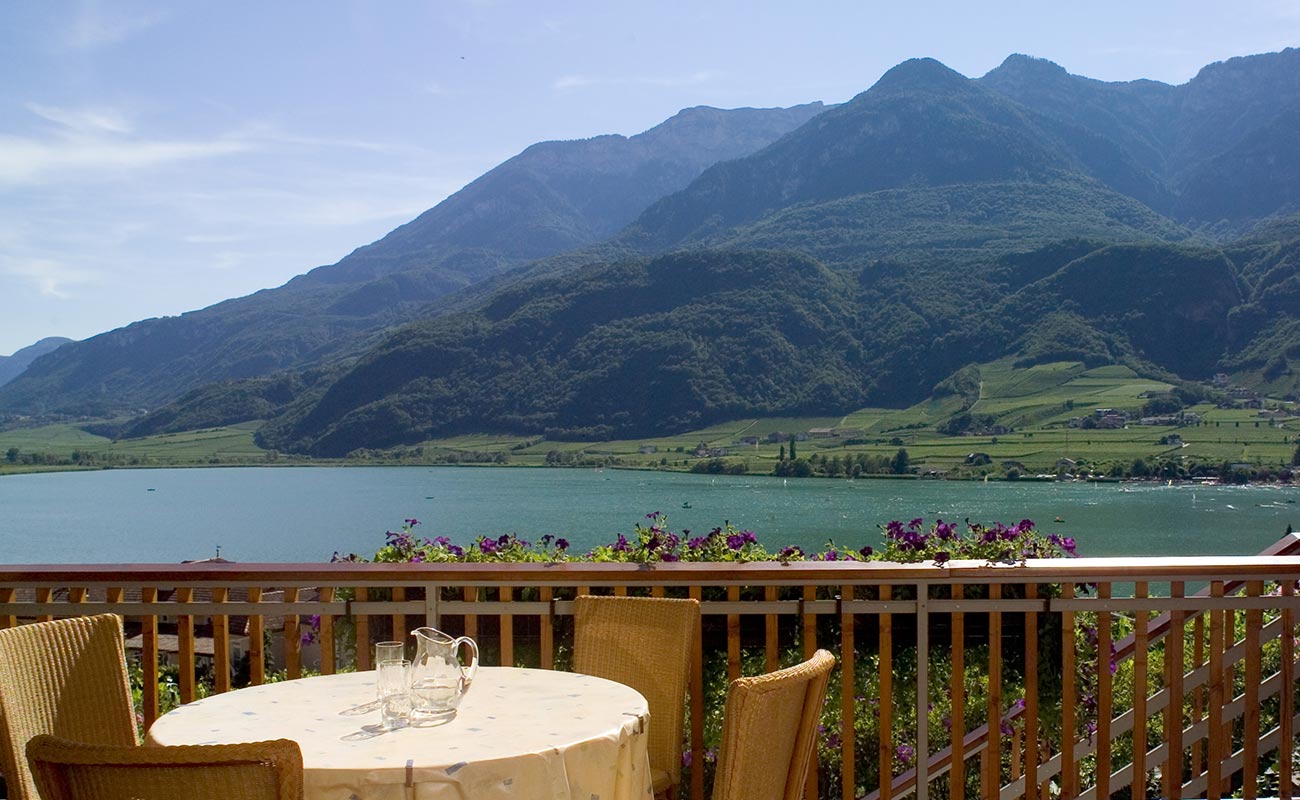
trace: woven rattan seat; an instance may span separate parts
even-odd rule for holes
[[[835,663],[834,657],[826,650],[818,650],[811,659],[795,666],[764,675],[735,680],[729,686],[724,715],[721,751],[715,776],[713,800],[797,800],[804,796],[804,787],[815,749],[815,736],[830,673]]]
[[[100,615],[24,625],[0,631],[0,769],[4,774],[10,800],[39,800],[24,751],[29,740],[42,733],[72,740],[107,745],[135,746],[138,737],[125,664],[122,619],[114,615]]]
[[[42,734],[27,745],[27,759],[42,800],[273,800],[303,800],[303,766],[299,744],[286,739],[240,744],[151,747],[99,745],[74,742]]]
[[[699,637],[700,607],[695,599],[578,596],[575,603],[575,633],[574,668],[578,672],[613,680],[634,688],[646,698],[650,712],[649,755],[655,794],[675,795],[680,781],[685,701],[690,672],[692,644]]]

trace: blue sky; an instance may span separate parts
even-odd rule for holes
[[[380,237],[534,141],[641,132],[687,106],[782,106],[817,100],[840,102],[869,87],[886,69],[909,57],[930,56],[971,77],[982,75],[1015,51],[1052,59],[1072,72],[1104,80],[1154,79],[1181,84],[1211,61],[1300,45],[1300,3],[1287,0],[1220,2],[1000,2],[824,3],[578,1],[557,3],[432,0],[425,2],[96,2],[16,0],[0,8],[0,355],[54,334],[82,338],[143,318],[176,314],[281,283]]]

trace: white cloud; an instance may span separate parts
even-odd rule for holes
[[[91,0],[82,4],[65,34],[64,43],[73,49],[90,49],[118,43],[163,21],[168,16],[164,11],[130,16],[114,5],[102,8],[100,3]]]
[[[594,84],[598,82],[596,79],[580,75],[561,76],[553,83],[552,88],[556,90],[564,90],[582,87]]]
[[[676,87],[697,85],[717,80],[723,73],[705,69],[688,75],[672,76],[653,76],[597,77],[582,75],[573,75],[563,76],[555,80],[552,85],[553,90],[561,91],[593,85],[622,86],[637,85],[635,86]]]
[[[7,274],[26,281],[44,296],[65,300],[72,298],[69,286],[96,282],[98,276],[91,272],[66,265],[54,260],[37,258],[35,259],[15,260],[3,265],[3,271]]]
[[[208,159],[254,150],[256,146],[250,142],[227,138],[204,141],[128,141],[81,136],[69,137],[54,141],[40,141],[29,138],[0,136],[0,185],[39,183],[68,173],[76,180],[85,179],[87,172],[116,172],[155,167],[175,162]]]
[[[131,132],[131,125],[120,113],[112,109],[65,109],[33,103],[27,103],[26,108],[35,115],[74,131],[85,133],[110,133],[123,134]]]
[[[229,244],[246,240],[247,236],[235,235],[226,235],[194,234],[181,237],[181,241],[188,244],[208,245],[209,244]]]

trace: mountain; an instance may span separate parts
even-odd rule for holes
[[[683,191],[656,202],[619,238],[647,252],[704,241],[730,228],[754,222],[781,209],[821,203],[883,190],[1014,182],[1042,182],[1070,175],[1091,176],[1121,193],[1155,195],[1161,193],[1141,166],[1111,143],[1040,114],[927,58],[905,62],[887,72],[875,86],[752,156],[714,165]]]
[[[1070,74],[1050,61],[1015,54],[978,81],[983,85],[1043,114],[1115,143],[1162,184],[1162,196],[1141,199],[1155,209],[1193,225],[1226,225],[1229,232],[1246,230],[1253,221],[1300,207],[1295,187],[1300,179],[1297,124],[1300,119],[1300,49],[1289,48],[1280,52],[1235,58],[1206,66],[1188,83],[1176,87],[1149,80],[1108,83]]]
[[[1207,103],[1255,108],[1195,83],[1223,79],[1222,69],[1207,70],[1183,88],[1148,82],[1110,84],[1079,78],[1048,62],[1014,56],[987,77],[972,81],[928,58],[904,62],[858,96],[750,156],[716,164],[681,191],[658,200],[612,240],[610,251],[640,255],[533,274],[460,309],[395,331],[322,392],[292,405],[262,431],[265,443],[325,456],[475,430],[504,430],[567,438],[623,438],[700,426],[737,416],[840,413],[859,406],[914,403],[966,364],[1012,356],[1025,365],[1067,356],[1093,363],[1123,363],[1148,374],[1200,380],[1233,361],[1233,341],[1248,350],[1261,336],[1288,337],[1291,327],[1246,326],[1248,309],[1270,274],[1285,272],[1269,295],[1275,307],[1289,303],[1290,261],[1276,252],[1253,284],[1248,269],[1177,222],[1188,176],[1262,138],[1288,118],[1259,113],[1256,128],[1235,141],[1189,128],[1186,109]],[[1266,200],[1240,215],[1255,220],[1286,205]],[[1290,53],[1263,60],[1287,68]],[[1286,86],[1258,90],[1281,98]],[[1259,312],[1275,321],[1276,307]]]
[[[520,230],[503,217],[492,265],[469,252],[496,240],[467,224],[455,228],[456,259],[413,246],[417,233],[461,218],[437,208],[345,265],[363,285],[348,284],[350,301],[368,309],[376,286],[421,275],[470,286],[390,321],[407,323],[350,340],[349,360],[304,353],[307,369],[201,388],[133,423],[131,435],[253,418],[270,419],[258,435],[265,446],[326,457],[480,430],[576,439],[632,437],[685,430],[740,416],[839,414],[868,405],[909,405],[950,383],[970,364],[1006,359],[1023,366],[1061,359],[1119,365],[1173,384],[1228,372],[1237,380],[1283,394],[1300,392],[1300,218],[1293,211],[1291,170],[1300,50],[1211,64],[1181,87],[1146,81],[1107,83],[1076,76],[1051,63],[1016,55],[981,79],[969,79],[928,58],[903,62],[847,103],[827,109],[747,155],[718,161],[627,220],[563,240],[581,246],[526,263]],[[541,190],[513,167],[494,177],[526,209]],[[549,187],[613,200],[553,163]],[[420,255],[443,266],[423,274],[390,265]],[[298,290],[327,291],[329,271],[293,281]],[[577,227],[566,223],[548,228],[554,244]],[[0,409],[17,391],[3,389]]]
[[[409,223],[330,266],[318,268],[283,285],[175,317],[146,320],[90,338],[37,363],[22,378],[0,391],[0,414],[56,412],[104,416],[158,406],[208,383],[261,376],[286,368],[307,368],[364,351],[377,332],[415,317],[423,306],[457,289],[520,264],[603,239],[632,220],[649,202],[683,187],[713,162],[748,155],[825,110],[820,102],[790,108],[721,110],[707,107],[690,108],[637,136],[608,135],[585,140],[540,143],[503,163]]]
[[[923,398],[944,378],[965,364],[1018,353],[1027,364],[1061,355],[1043,344],[1053,337],[1090,350],[1079,358],[1199,377],[1213,372],[1229,311],[1243,299],[1232,265],[1218,250],[1161,244],[1103,245],[1081,241],[999,259],[979,276],[962,282],[964,268],[933,267],[925,276],[911,270],[905,279],[832,270],[805,255],[776,251],[693,250],[550,276],[500,292],[475,312],[442,316],[405,328],[357,362],[312,401],[295,405],[264,427],[260,435],[269,446],[321,456],[342,456],[356,449],[414,443],[429,438],[482,430],[540,434],[555,439],[623,439],[686,430],[740,417],[836,415],[868,405],[906,406]],[[988,308],[975,320],[961,309]]]
[[[19,350],[9,356],[0,356],[0,386],[4,385],[23,373],[31,362],[43,355],[52,351],[74,340],[62,337],[48,337],[40,340],[34,344]]]

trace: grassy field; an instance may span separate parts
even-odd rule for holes
[[[991,418],[1012,432],[993,436],[947,436],[936,429],[961,409],[961,398],[951,394],[904,409],[863,408],[839,417],[740,419],[681,434],[647,439],[598,442],[553,442],[537,436],[478,434],[429,441],[393,454],[394,461],[423,463],[503,461],[512,465],[540,465],[584,459],[613,459],[620,465],[687,470],[700,461],[696,448],[723,452],[729,462],[743,462],[750,472],[770,473],[790,443],[768,440],[773,433],[802,434],[818,429],[832,429],[837,435],[795,441],[799,456],[850,457],[865,454],[890,458],[903,446],[921,471],[957,471],[977,477],[980,473],[966,468],[968,455],[985,454],[991,463],[982,470],[996,475],[1013,466],[1026,474],[1056,473],[1059,459],[1068,458],[1103,470],[1114,464],[1129,465],[1139,458],[1149,463],[1172,459],[1187,463],[1243,462],[1277,468],[1290,463],[1300,432],[1300,418],[1274,422],[1247,408],[1221,409],[1206,405],[1191,409],[1202,416],[1203,424],[1176,428],[1132,425],[1116,430],[1070,428],[1070,419],[1089,416],[1099,407],[1139,412],[1149,393],[1167,392],[1171,387],[1116,366],[1089,369],[1074,361],[1016,369],[1007,361],[981,365],[979,395],[970,413]],[[68,424],[0,432],[0,452],[43,453],[65,464],[14,464],[0,458],[0,471],[106,466],[152,466],[269,463],[312,463],[307,459],[294,459],[259,448],[253,440],[258,421],[227,427],[112,442]],[[1181,445],[1160,444],[1170,434],[1181,436]],[[758,437],[758,445],[741,443],[747,437]]]
[[[266,463],[280,457],[257,446],[253,436],[261,422],[246,422],[234,426],[116,441],[86,432],[70,424],[0,431],[0,472],[76,467],[91,468],[107,466],[164,466]],[[38,454],[55,463],[23,464],[24,454]],[[7,457],[12,448],[17,451],[13,462]]]
[[[736,420],[683,434],[648,439],[601,442],[552,442],[533,438],[502,436],[471,436],[425,442],[429,452],[504,452],[510,464],[543,464],[553,452],[615,458],[626,464],[650,467],[688,468],[699,460],[693,453],[699,445],[726,449],[728,460],[744,462],[750,471],[771,472],[786,444],[765,441],[772,432],[798,433],[825,427],[851,433],[796,442],[799,455],[852,456],[862,453],[888,457],[905,447],[913,464],[925,470],[947,471],[965,464],[969,454],[982,453],[991,458],[990,472],[1001,473],[1005,461],[1033,473],[1055,473],[1059,459],[1066,458],[1104,467],[1114,463],[1129,465],[1138,457],[1149,463],[1167,459],[1216,463],[1241,462],[1280,467],[1290,462],[1300,430],[1300,419],[1275,424],[1249,409],[1220,409],[1207,405],[1189,409],[1203,416],[1203,425],[1178,428],[1134,425],[1116,430],[1070,428],[1069,421],[1105,407],[1138,413],[1150,393],[1168,392],[1171,385],[1138,376],[1126,367],[1111,366],[1088,370],[1078,362],[1063,362],[1016,370],[1006,361],[981,366],[980,396],[970,412],[990,416],[1013,432],[996,436],[945,436],[935,428],[961,409],[959,397],[947,396],[904,409],[863,408],[838,418],[825,417]],[[1160,444],[1170,433],[1181,436],[1183,445]],[[758,445],[740,443],[752,435],[760,438]]]

